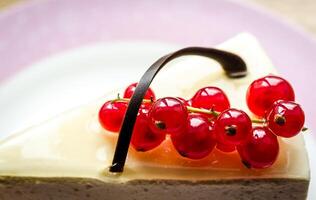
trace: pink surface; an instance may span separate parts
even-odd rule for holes
[[[199,45],[210,46],[220,42],[242,31],[248,31],[255,35],[263,45],[272,59],[281,74],[292,82],[295,88],[299,102],[305,107],[309,121],[309,127],[316,128],[316,123],[312,124],[312,119],[316,119],[316,108],[314,104],[316,97],[312,92],[315,85],[314,76],[316,72],[316,46],[315,41],[309,38],[303,33],[292,28],[261,11],[233,2],[221,0],[199,0],[195,1],[169,0],[152,1],[140,0],[136,1],[120,0],[116,1],[104,0],[69,0],[65,1],[51,0],[32,0],[0,13],[0,81],[5,79],[29,64],[41,58],[62,50],[93,42],[115,40],[150,40],[175,43],[185,46],[192,45]]]

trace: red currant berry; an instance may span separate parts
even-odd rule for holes
[[[141,108],[139,111],[132,135],[131,142],[132,146],[135,150],[144,152],[152,149],[158,146],[165,140],[165,136],[166,134],[162,132],[152,132],[149,126],[148,112],[148,108]]]
[[[220,143],[217,138],[217,134],[215,132],[216,142],[217,140],[216,149],[217,149],[223,152],[227,153],[234,152],[236,150],[236,146],[235,145],[231,145]],[[214,125],[215,127],[215,121],[211,121],[213,127]]]
[[[283,100],[294,101],[295,95],[292,87],[289,82],[282,78],[277,76],[270,75],[256,80],[252,82],[247,91],[246,100],[247,100],[247,104],[250,110],[256,115],[262,117],[266,114],[267,110],[269,110],[275,101],[279,100]]]
[[[123,98],[131,98],[136,88],[137,84],[138,83],[134,83],[130,85],[125,89],[124,93]],[[152,99],[154,101],[156,98],[154,93],[152,89],[150,88],[149,88],[146,93],[144,97],[144,99]]]
[[[237,146],[237,149],[240,156],[244,165],[249,168],[256,168],[260,169],[269,167],[276,161],[279,151],[279,146],[277,138],[269,129],[262,127],[257,127],[252,130],[252,134],[244,144]]]
[[[223,152],[228,153],[234,152],[236,150],[236,146],[235,145],[231,145],[223,144],[219,142],[217,142],[216,147],[217,149]]]
[[[172,142],[175,148],[179,153],[181,155],[188,158],[193,159],[200,159],[205,157],[210,154],[214,147],[216,143],[215,136],[213,128],[205,116],[199,114],[195,114],[192,113],[188,115],[186,127],[182,132],[176,134],[172,134],[171,137]]]
[[[180,131],[185,127],[187,119],[188,113],[187,109],[179,99],[171,97],[167,97],[159,99],[152,105],[152,107],[149,112],[150,127],[152,131],[156,132],[175,133]]]
[[[217,136],[218,141],[219,143],[232,146],[242,144],[240,143],[244,142],[249,135],[251,131],[252,127],[252,123],[248,115],[244,112],[240,110],[234,109],[228,109],[224,111],[218,116],[218,117],[215,123],[215,129]]]
[[[117,102],[107,101],[101,108],[99,112],[99,121],[103,128],[104,128],[109,131],[116,132],[117,132],[120,130],[127,107],[128,104],[125,102]]]
[[[198,108],[202,108],[210,110],[211,109],[215,110],[220,112],[229,108],[230,104],[228,99],[226,95],[220,88],[214,87],[204,87],[197,91],[197,92],[193,97],[191,100],[192,102],[192,106]]]
[[[147,112],[148,113],[151,108],[152,104],[150,103],[142,103],[140,107],[139,112],[142,108],[143,110],[143,112]]]
[[[275,102],[272,107],[268,114],[267,120],[268,126],[273,133],[279,136],[286,137],[286,138],[295,136],[296,135],[301,131],[304,125],[305,117],[304,112],[300,106],[299,104],[289,101],[285,101],[282,100]]]

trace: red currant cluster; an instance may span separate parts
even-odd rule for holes
[[[189,100],[178,97],[165,97],[157,100],[153,91],[148,89],[138,114],[131,141],[132,147],[138,151],[148,151],[160,145],[165,139],[169,134],[174,147],[181,156],[192,159],[201,159],[210,154],[215,147],[219,150],[225,152],[232,152],[237,150],[245,166],[253,168],[265,168],[271,166],[277,158],[279,151],[279,146],[277,136],[286,137],[292,137],[299,133],[302,129],[304,124],[304,113],[300,106],[294,102],[294,91],[290,84],[284,79],[280,77],[270,75],[253,81],[248,89],[246,98],[249,110],[259,118],[251,119],[244,111],[232,108],[226,95],[220,88],[214,87],[205,87],[197,91],[195,95]],[[99,120],[102,126],[109,131],[119,132],[128,104],[129,99],[133,94],[136,87],[136,83],[127,87],[122,98],[117,99],[106,102],[99,111]]]

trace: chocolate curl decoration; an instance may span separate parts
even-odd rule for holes
[[[123,172],[124,167],[130,143],[135,122],[136,122],[137,115],[145,94],[154,78],[158,73],[167,63],[176,58],[181,56],[190,55],[197,55],[207,57],[216,61],[220,63],[227,76],[231,78],[239,78],[243,77],[247,75],[247,68],[245,62],[238,56],[232,53],[212,48],[196,47],[187,47],[189,48],[184,48],[164,56],[159,59],[153,64],[150,67],[144,74],[140,80],[130,101],[123,122],[119,135],[113,159],[112,164],[109,169],[110,172],[117,173]]]

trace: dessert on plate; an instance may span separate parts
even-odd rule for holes
[[[216,49],[195,47],[182,49],[162,57],[152,65],[139,82],[131,85],[94,102],[63,113],[38,125],[0,141],[0,199],[153,199],[217,199],[221,200],[242,199],[306,199],[309,182],[309,168],[307,155],[302,134],[304,130],[304,113],[301,107],[295,100],[294,90],[288,81],[278,75],[272,64],[254,37],[245,33],[237,36],[216,47]]]

